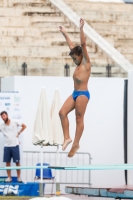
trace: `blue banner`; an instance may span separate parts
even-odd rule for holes
[[[18,182],[14,183],[0,183],[0,195],[5,196],[39,196],[39,183],[25,183],[27,184],[21,183],[17,183]],[[45,183],[44,186],[45,188]]]

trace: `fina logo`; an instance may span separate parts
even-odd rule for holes
[[[19,191],[18,193],[19,185],[14,186],[10,185],[0,185],[0,193],[3,193],[3,195],[14,194],[14,195],[18,195]]]

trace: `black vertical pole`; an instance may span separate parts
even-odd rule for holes
[[[107,75],[107,77],[111,77],[111,65],[108,64],[106,67]]]
[[[69,73],[70,67],[67,63],[64,67],[65,69],[65,76],[69,76]]]
[[[23,71],[23,75],[26,76],[27,74],[27,64],[24,62],[22,65]]]
[[[127,139],[128,135],[127,130],[127,113],[128,99],[128,80],[125,80],[124,83],[124,120],[123,118],[124,124],[123,122],[124,126],[124,163],[126,164],[128,161],[127,156],[128,158],[127,151]],[[125,172],[125,182],[127,186],[127,173],[128,173],[126,169]]]

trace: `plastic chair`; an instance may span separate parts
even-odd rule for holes
[[[52,180],[53,182],[52,183],[51,196],[53,193],[53,186],[55,177],[53,176],[52,175],[52,170],[48,168],[45,169],[44,167],[43,172],[43,180]],[[41,169],[36,169],[34,182],[35,180],[36,178],[37,180],[41,178]],[[49,166],[49,164],[47,163],[43,163],[43,166]],[[35,166],[41,166],[41,164],[39,163]]]

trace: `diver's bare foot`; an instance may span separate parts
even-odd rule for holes
[[[73,157],[76,153],[80,147],[79,145],[77,146],[72,146],[72,147],[68,155],[68,157]]]
[[[70,138],[65,140],[64,141],[63,146],[62,147],[63,152],[72,141],[72,139]]]

